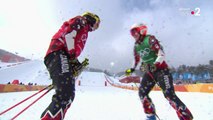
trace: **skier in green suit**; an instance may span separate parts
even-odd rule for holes
[[[131,82],[138,82],[140,83],[139,92],[139,96],[143,106],[145,114],[147,115],[147,120],[156,120],[156,112],[155,107],[149,95],[150,92],[155,85],[156,84],[162,89],[164,96],[169,102],[171,106],[175,109],[178,116],[180,120],[190,120],[194,119],[190,111],[186,106],[178,97],[175,93],[174,87],[173,84],[173,79],[171,74],[167,62],[166,64],[165,55],[163,49],[158,40],[152,35],[148,35],[147,32],[147,26],[143,24],[134,24],[131,28],[130,33],[131,31],[131,34],[135,40],[134,51],[135,62],[134,66],[130,69],[126,70],[126,74],[130,74],[135,71],[135,69],[140,61],[141,59],[141,68],[143,69],[144,73],[144,74],[141,81],[136,81],[132,79],[129,79],[128,83]]]

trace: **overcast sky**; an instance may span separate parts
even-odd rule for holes
[[[0,0],[0,48],[15,53],[28,58],[43,59],[47,49],[51,38],[60,27],[63,22],[68,19],[81,14],[86,11],[97,13],[101,19],[101,23],[100,27],[97,31],[89,33],[88,41],[82,55],[80,56],[80,60],[86,57],[90,59],[90,66],[100,68],[107,69],[113,71],[122,71],[132,66],[133,60],[133,50],[134,40],[130,35],[129,30],[132,24],[142,22],[148,25],[148,33],[156,36],[164,47],[167,59],[170,66],[177,66],[183,64],[189,65],[208,64],[209,60],[213,60],[213,39],[212,35],[213,31],[213,6],[212,8],[213,2],[212,0],[160,0],[81,0]],[[191,11],[195,11],[195,14],[200,14],[200,16],[191,15]]]

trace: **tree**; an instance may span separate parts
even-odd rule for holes
[[[209,65],[213,66],[213,60],[210,60],[209,63]]]

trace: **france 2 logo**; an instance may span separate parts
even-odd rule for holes
[[[192,11],[191,12],[192,15],[196,16],[200,16],[200,11],[202,10],[198,7],[196,8]]]

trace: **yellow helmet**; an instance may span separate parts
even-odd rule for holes
[[[88,12],[86,12],[81,15],[86,18],[89,23],[93,26],[95,23],[100,22],[100,19],[98,15]]]

